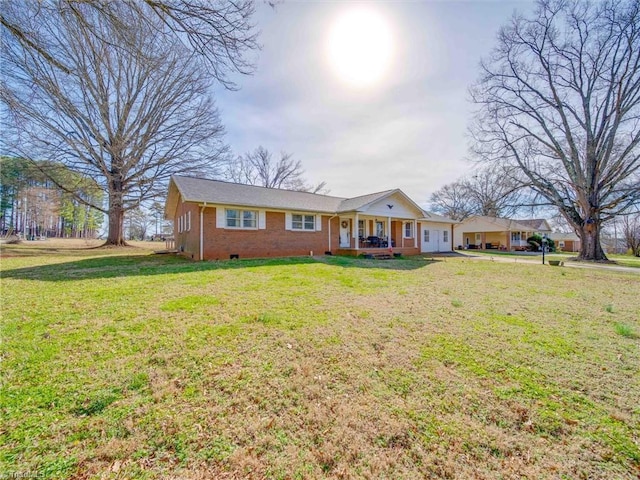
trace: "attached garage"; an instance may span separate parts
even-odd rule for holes
[[[458,223],[450,219],[433,214],[429,214],[429,218],[420,219],[420,249],[422,253],[437,252],[449,252],[453,251],[453,224]]]

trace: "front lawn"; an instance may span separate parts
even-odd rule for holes
[[[589,269],[548,268],[538,264],[481,262],[465,258],[368,260],[333,257],[195,263],[141,249],[49,249],[44,245],[2,246],[2,363],[0,473],[58,479],[245,478],[303,479],[318,478],[635,479],[640,473],[640,275]]]

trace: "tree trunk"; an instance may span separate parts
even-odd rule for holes
[[[591,224],[587,224],[583,225],[580,231],[581,243],[580,253],[578,257],[579,260],[600,261],[608,261],[608,259],[602,248],[600,241],[600,225],[595,223]]]
[[[105,245],[116,246],[126,246],[127,244],[124,239],[124,212],[122,196],[122,192],[111,190],[109,198],[108,227],[108,236]]]

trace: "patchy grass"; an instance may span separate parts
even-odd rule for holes
[[[638,338],[638,336],[630,325],[622,323],[616,323],[615,326],[615,330],[618,334],[623,336],[624,337],[633,339]]]
[[[154,256],[144,249],[86,249],[22,245],[2,247],[2,301],[0,473],[37,473],[40,478],[293,478],[548,478],[633,479],[640,473],[640,343],[635,333],[640,327],[639,277],[633,274],[591,269],[550,269],[537,264],[488,262],[460,259],[381,261],[327,257],[194,263],[170,256]]]

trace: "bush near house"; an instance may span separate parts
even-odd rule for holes
[[[531,251],[541,251],[542,249],[543,239],[541,235],[535,234],[526,239],[529,244]],[[555,252],[556,250],[555,243],[553,239],[547,237],[547,252]]]

